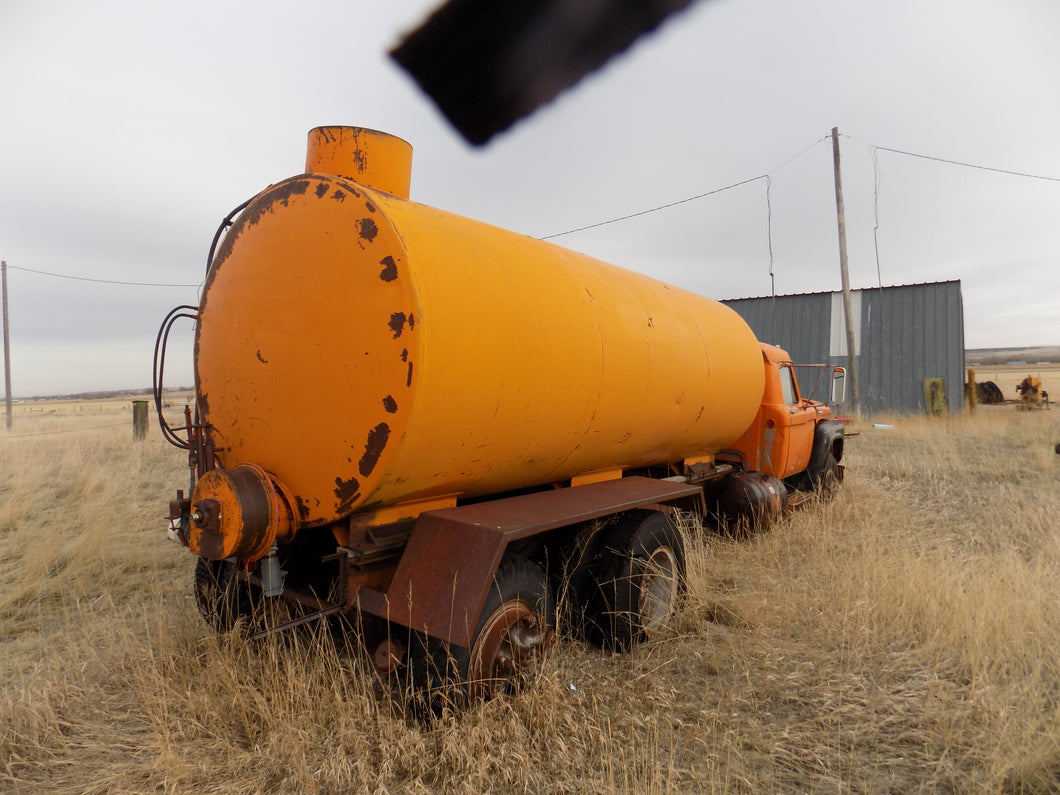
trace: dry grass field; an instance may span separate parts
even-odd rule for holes
[[[192,557],[164,538],[166,501],[188,481],[185,456],[157,439],[134,443],[128,400],[107,409],[18,415],[0,447],[0,792],[403,792],[663,793],[668,792],[1049,792],[1060,790],[1060,454],[1060,411],[1021,412],[1001,406],[952,420],[877,418],[894,429],[863,427],[847,444],[847,481],[837,501],[793,513],[768,531],[744,542],[698,537],[691,545],[689,589],[672,634],[621,656],[568,641],[558,643],[540,680],[528,691],[422,725],[385,694],[361,656],[320,635],[304,634],[251,646],[207,631],[191,600]]]

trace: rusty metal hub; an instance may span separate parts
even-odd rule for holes
[[[194,553],[211,560],[221,560],[232,557],[248,560],[256,560],[266,555],[274,545],[288,540],[296,530],[292,498],[286,489],[263,469],[249,463],[235,468],[212,470],[201,477],[195,487],[191,500],[191,521],[187,544]]]
[[[555,636],[532,605],[522,599],[512,599],[503,603],[487,618],[472,648],[468,673],[469,694],[477,698],[489,698],[501,692],[512,692],[519,689],[534,677],[544,655],[555,641]]]

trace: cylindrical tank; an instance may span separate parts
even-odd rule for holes
[[[294,497],[301,526],[329,523],[359,510],[445,495],[481,495],[552,482],[600,470],[635,467],[710,454],[728,445],[752,423],[765,385],[758,342],[743,320],[723,304],[559,247],[407,200],[411,148],[399,139],[363,129],[334,127],[311,130],[307,173],[272,185],[257,196],[235,222],[217,252],[204,289],[195,353],[200,412],[224,468],[250,464],[270,472]]]

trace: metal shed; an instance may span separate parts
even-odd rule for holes
[[[963,410],[964,357],[963,305],[959,280],[851,291],[851,297],[861,410],[869,414],[885,412],[926,413],[931,389],[924,379],[942,379],[950,414]],[[728,300],[723,302],[741,315],[761,340],[772,342],[787,350],[795,362],[847,365],[847,345],[841,292],[830,292]]]

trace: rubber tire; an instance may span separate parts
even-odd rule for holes
[[[607,536],[593,568],[595,591],[588,601],[591,606],[586,627],[589,639],[604,648],[624,650],[656,634],[669,625],[676,609],[677,600],[684,587],[685,561],[683,536],[670,517],[660,511],[636,510],[625,514]],[[644,589],[660,585],[659,577],[652,577],[651,561],[661,555],[671,570],[672,584],[667,588],[665,618],[659,619],[660,610],[649,623],[641,613],[642,600],[652,596]]]
[[[462,708],[475,698],[488,699],[502,692],[512,692],[520,687],[518,682],[505,681],[502,686],[468,683],[471,655],[492,615],[504,605],[515,600],[522,600],[532,607],[544,631],[555,626],[554,611],[545,571],[530,559],[516,555],[506,555],[499,566],[472,639],[471,649],[463,649],[417,632],[410,638],[405,685],[411,707],[418,715],[439,717],[447,706],[454,709]]]
[[[588,640],[587,617],[593,609],[592,599],[596,589],[593,567],[608,529],[599,523],[594,523],[567,528],[559,540],[546,548],[550,579],[558,610],[558,624],[562,635]]]
[[[830,502],[837,496],[841,482],[839,478],[838,464],[833,454],[829,453],[821,470],[814,478],[813,488],[821,502]]]
[[[205,622],[216,631],[225,634],[240,626],[248,630],[253,613],[253,604],[247,584],[238,577],[237,564],[227,560],[216,561],[198,557],[194,572],[194,591],[197,607]]]

